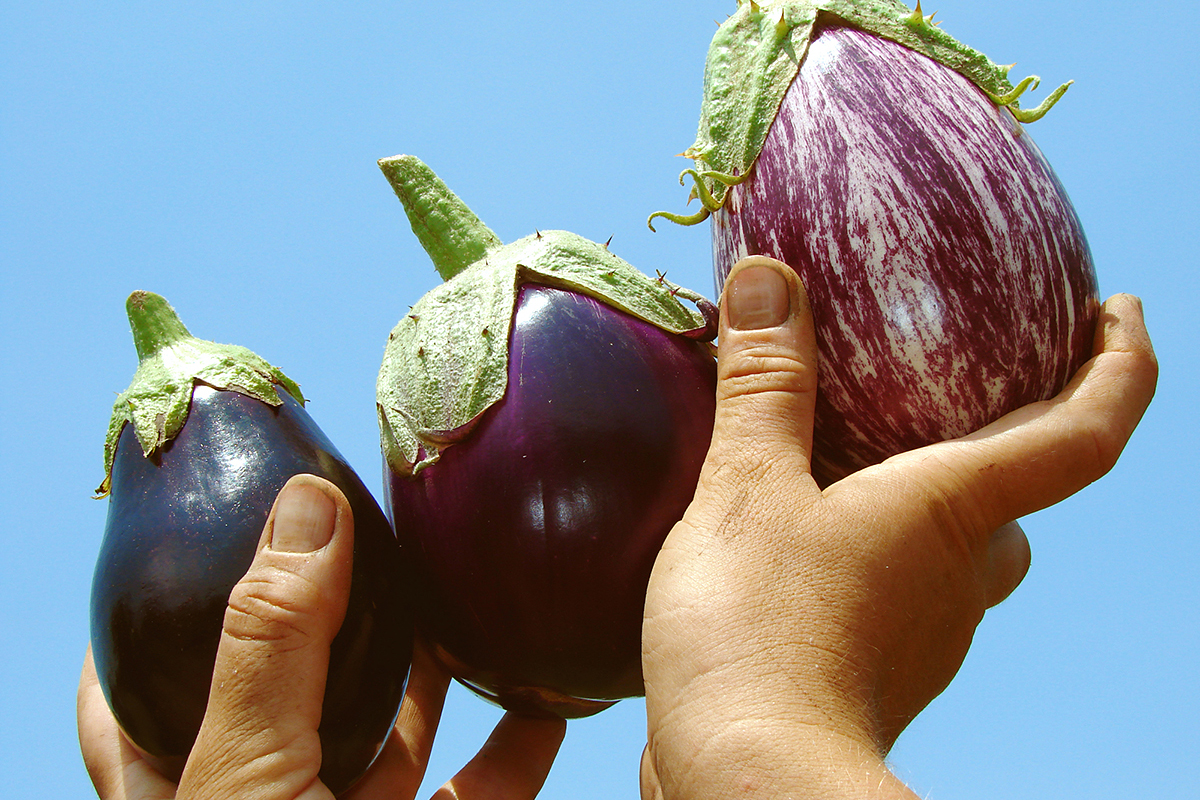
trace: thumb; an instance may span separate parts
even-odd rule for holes
[[[719,333],[717,407],[710,461],[718,465],[745,463],[748,456],[765,466],[780,458],[797,459],[806,473],[811,459],[813,419],[817,386],[817,351],[811,313],[805,289],[794,271],[781,262],[762,256],[751,256],[733,265],[722,296],[721,328]]]
[[[346,498],[333,484],[309,474],[291,478],[281,491],[267,520],[254,562],[230,594],[206,714],[181,779],[179,797],[218,797],[253,796],[299,798],[332,797],[317,779],[321,756],[318,734],[331,642],[342,623],[349,593],[353,544],[353,517]]]

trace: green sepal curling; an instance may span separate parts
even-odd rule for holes
[[[422,297],[394,328],[387,342],[377,384],[377,404],[383,453],[390,467],[400,474],[412,474],[435,462],[443,449],[462,439],[485,411],[503,397],[507,385],[509,337],[521,285],[533,283],[577,291],[673,333],[705,340],[716,332],[712,305],[702,296],[671,283],[661,276],[650,278],[609,251],[606,246],[566,231],[540,231],[505,246],[422,161],[404,154],[378,162],[400,198],[415,232],[445,281]],[[679,302],[680,297],[696,305],[695,310]]]
[[[191,334],[165,299],[151,292],[135,291],[129,296],[126,305],[139,363],[130,386],[117,397],[105,441],[105,477],[95,495],[102,498],[110,492],[113,466],[118,442],[125,424],[132,424],[145,457],[151,458],[177,435],[187,420],[193,388],[198,382],[223,391],[235,391],[274,406],[282,404],[276,387],[280,387],[301,403],[305,402],[299,386],[276,368],[246,348],[198,339]]]
[[[704,96],[696,141],[683,155],[693,159],[696,167],[680,177],[691,176],[695,183],[689,199],[700,198],[703,208],[690,216],[657,211],[646,221],[651,230],[657,216],[682,225],[698,224],[723,205],[729,187],[747,178],[758,156],[784,97],[806,55],[815,27],[825,19],[885,38],[925,55],[965,76],[999,106],[1007,107],[1019,122],[1027,123],[1041,119],[1071,85],[1065,82],[1034,109],[1020,109],[1019,100],[1028,88],[1036,88],[1039,80],[1035,75],[1014,86],[1008,80],[1009,67],[997,65],[984,55],[955,40],[922,12],[919,0],[914,10],[895,0],[738,0],[739,8],[718,30],[708,52],[704,80]]]

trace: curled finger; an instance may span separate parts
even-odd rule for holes
[[[532,800],[542,788],[565,735],[566,723],[563,719],[532,718],[508,712],[502,718],[486,742],[474,758],[434,795],[434,800]]]

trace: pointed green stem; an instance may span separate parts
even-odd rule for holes
[[[1024,79],[1015,87],[1011,91],[1004,94],[995,94],[986,90],[983,90],[994,103],[999,106],[1007,106],[1012,104],[1018,100],[1028,89],[1036,89],[1040,83],[1040,76],[1032,75]]]
[[[193,338],[174,310],[164,298],[154,293],[143,291],[134,291],[127,300],[126,307],[139,360],[145,360],[162,350],[189,338]]]
[[[132,424],[144,455],[148,457],[162,448],[176,436],[187,420],[193,387],[199,382],[219,390],[237,392],[276,407],[282,402],[279,391],[285,391],[302,405],[305,401],[298,385],[279,370],[246,348],[198,339],[191,334],[165,298],[150,292],[136,291],[127,299],[126,307],[139,360],[139,365],[128,388],[116,398],[105,443],[105,478],[96,495],[103,496],[109,492],[114,460],[121,433],[126,424]]]
[[[803,62],[815,33],[825,24],[846,25],[916,51],[960,73],[1000,104],[1009,108],[1017,121],[1030,122],[1040,118],[1056,103],[1069,84],[1064,84],[1034,110],[1019,109],[1016,101],[1039,80],[1032,76],[1014,88],[1008,78],[1011,68],[994,64],[987,56],[961,43],[939,28],[932,15],[926,16],[919,1],[913,9],[900,0],[738,0],[738,10],[717,29],[706,61],[703,103],[696,141],[682,154],[695,160],[695,168],[684,173],[692,176],[696,184],[689,197],[698,197],[705,208],[693,215],[655,214],[647,221],[651,228],[657,216],[686,225],[699,223],[723,204],[732,179],[745,180],[757,159],[787,91]]]
[[[1014,116],[1019,122],[1028,123],[1041,119],[1058,101],[1074,81],[1068,81],[1060,86],[1043,100],[1040,105],[1032,109],[1022,109],[1009,107]]]
[[[485,258],[490,251],[503,246],[503,242],[422,161],[411,155],[399,155],[379,160],[378,164],[402,203],[413,230],[443,279],[449,280],[472,264]]]

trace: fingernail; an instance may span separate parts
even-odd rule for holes
[[[303,484],[286,485],[277,500],[270,545],[271,549],[282,552],[303,553],[313,552],[328,544],[332,537],[336,519],[336,506],[332,498],[315,486]]]
[[[754,265],[736,273],[728,290],[727,307],[730,327],[739,330],[756,330],[779,326],[787,320],[790,308],[790,294],[787,282],[777,270],[767,265]]]

